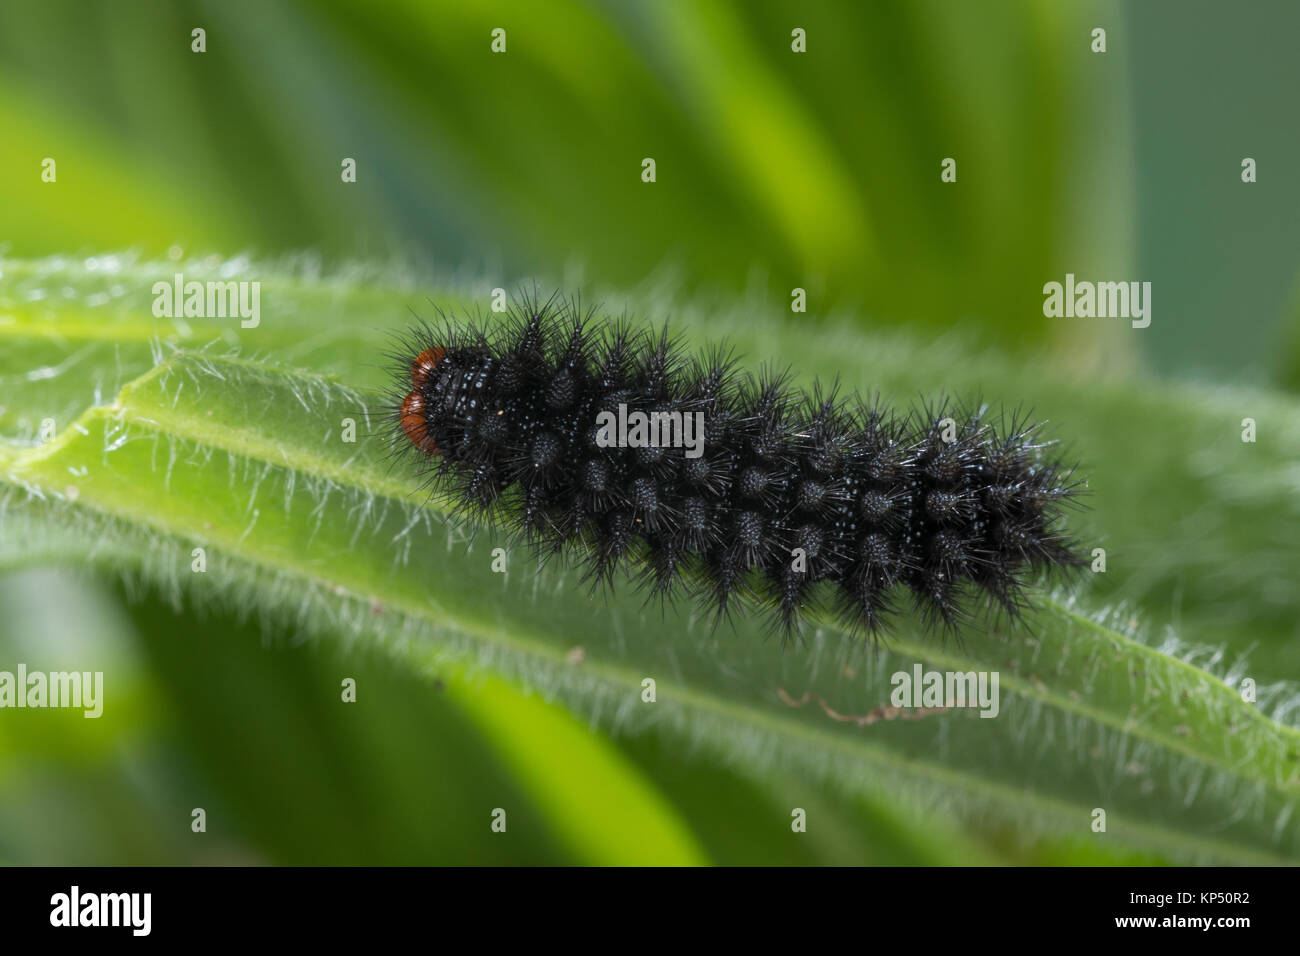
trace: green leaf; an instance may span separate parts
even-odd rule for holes
[[[883,647],[863,646],[826,621],[789,649],[767,638],[755,617],[714,631],[686,605],[660,612],[623,586],[616,597],[588,594],[565,566],[538,571],[526,553],[510,553],[508,574],[491,572],[491,550],[507,540],[489,529],[471,537],[428,505],[418,477],[384,460],[385,423],[374,415],[386,332],[403,326],[425,298],[395,277],[355,276],[323,280],[239,262],[183,265],[186,276],[262,280],[261,325],[241,330],[236,320],[153,320],[149,289],[181,266],[96,260],[95,264],[0,262],[0,337],[4,338],[5,426],[30,441],[0,446],[4,493],[0,566],[76,560],[131,575],[188,604],[238,608],[273,625],[382,645],[413,667],[476,680],[490,674],[556,699],[596,727],[716,762],[750,780],[800,779],[823,793],[843,794],[883,832],[906,833],[904,857],[927,858],[920,828],[949,817],[974,843],[1016,856],[1050,853],[1240,863],[1290,860],[1300,847],[1292,806],[1300,792],[1300,733],[1242,699],[1236,685],[1250,675],[1276,710],[1289,707],[1290,689],[1262,686],[1294,671],[1296,595],[1276,582],[1296,579],[1293,449],[1300,419],[1292,399],[1242,390],[1204,393],[1149,383],[1084,381],[1058,368],[978,353],[954,338],[927,347],[897,336],[868,337],[833,319],[817,336],[801,335],[762,312],[691,308],[676,311],[676,325],[696,343],[726,335],[753,358],[781,357],[807,382],[819,374],[905,402],[919,392],[976,390],[1002,405],[1033,404],[1070,438],[1092,477],[1094,511],[1078,523],[1082,537],[1108,549],[1108,572],[1091,576],[1079,597],[1055,591],[1020,625],[991,623],[955,642],[922,637],[908,620]],[[921,716],[888,711],[893,673],[924,669],[999,672],[1001,696],[997,718],[962,709]],[[1214,649],[1143,640],[1132,619],[1157,627],[1179,618],[1182,632]],[[459,704],[489,726],[510,711],[486,713],[474,695],[458,693]],[[1256,417],[1261,440],[1241,443],[1239,420]],[[59,418],[56,438],[31,443],[45,417]],[[514,752],[508,756],[538,783],[547,772]],[[575,798],[554,780],[552,809]],[[1096,808],[1107,811],[1106,833],[1090,829]],[[656,702],[642,702],[644,679],[656,681]],[[206,571],[193,572],[194,548],[205,549]],[[346,418],[357,422],[358,441],[343,441]],[[778,810],[776,825],[788,829],[791,807]]]

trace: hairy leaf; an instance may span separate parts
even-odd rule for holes
[[[652,738],[751,778],[789,775],[885,806],[952,818],[987,842],[1097,846],[1104,854],[1231,862],[1285,861],[1300,849],[1292,808],[1300,790],[1300,734],[1284,720],[1293,696],[1276,679],[1294,673],[1295,581],[1296,477],[1288,456],[1300,428],[1295,402],[1261,392],[1193,390],[1122,379],[1103,382],[970,351],[956,338],[923,347],[902,337],[869,338],[833,320],[817,336],[798,335],[759,309],[677,309],[675,323],[698,343],[725,335],[753,360],[772,357],[791,364],[806,383],[819,374],[905,402],[919,393],[980,391],[988,402],[1034,405],[1072,445],[1092,477],[1093,506],[1080,531],[1107,551],[1107,573],[1091,575],[1078,592],[1054,591],[1023,622],[989,620],[957,642],[921,638],[908,621],[879,648],[826,626],[810,628],[803,643],[784,648],[748,616],[715,630],[688,606],[648,608],[625,582],[616,595],[590,594],[563,565],[540,571],[526,552],[509,553],[507,574],[493,574],[490,554],[506,537],[488,529],[472,535],[429,506],[418,477],[384,459],[385,422],[375,414],[386,335],[429,304],[399,278],[356,273],[322,280],[295,269],[269,270],[247,262],[185,263],[185,276],[262,280],[261,324],[244,330],[236,319],[154,319],[149,288],[182,267],[119,260],[0,262],[0,327],[6,395],[0,421],[15,438],[0,449],[3,483],[1,565],[83,562],[141,579],[180,602],[236,609],[275,626],[381,644],[414,666],[470,675],[490,673],[555,698],[596,726],[631,739]],[[996,718],[967,707],[931,713],[890,708],[894,674],[924,670],[998,672],[1000,697]],[[1146,634],[1173,621],[1197,646]],[[463,289],[436,301],[486,303],[485,290]],[[1239,421],[1248,415],[1260,423],[1257,443],[1242,443]],[[1243,701],[1238,685],[1248,676],[1260,687],[1256,704]],[[43,420],[55,420],[54,438],[39,443]],[[1094,810],[1106,811],[1106,832],[1093,832]],[[655,702],[642,700],[646,679],[655,681]],[[344,441],[347,418],[356,422],[357,441]],[[194,572],[195,549],[203,549],[206,571]]]

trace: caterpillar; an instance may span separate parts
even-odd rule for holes
[[[396,382],[389,407],[396,447],[414,455],[435,496],[472,524],[509,528],[544,560],[564,553],[584,566],[584,579],[610,586],[621,567],[652,596],[668,599],[683,591],[724,618],[739,603],[764,612],[785,635],[800,629],[810,612],[832,614],[852,632],[885,632],[907,594],[928,631],[956,632],[982,603],[1017,618],[1027,606],[1027,590],[1039,572],[1080,566],[1076,544],[1061,527],[1063,509],[1078,498],[1083,483],[1042,436],[1043,426],[1021,411],[993,422],[984,406],[927,402],[902,413],[832,386],[796,392],[786,371],[741,372],[735,355],[721,345],[692,356],[665,328],[657,333],[553,297],[549,302],[517,300],[498,323],[460,321],[446,314],[409,332],[393,353]]]

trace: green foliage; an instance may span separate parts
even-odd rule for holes
[[[1300,416],[1295,400],[1261,392],[1074,380],[1051,365],[987,354],[956,338],[929,345],[831,318],[811,337],[759,309],[609,298],[654,318],[673,305],[674,325],[699,344],[725,335],[752,361],[776,356],[808,384],[818,375],[901,402],[942,390],[1036,408],[1074,448],[1091,477],[1091,510],[1076,523],[1083,541],[1107,548],[1107,572],[1045,595],[1023,624],[991,620],[956,642],[921,637],[907,619],[883,647],[870,647],[824,623],[784,649],[750,617],[714,631],[685,605],[660,611],[623,586],[615,596],[588,594],[563,565],[540,571],[525,553],[510,553],[507,575],[490,571],[496,532],[468,536],[427,504],[418,477],[384,460],[385,422],[375,414],[386,337],[428,304],[398,276],[355,272],[326,278],[239,261],[158,263],[109,256],[89,261],[0,261],[2,430],[28,438],[0,446],[0,566],[23,572],[49,563],[87,567],[186,609],[192,640],[142,624],[152,604],[133,612],[157,679],[137,708],[169,706],[202,744],[195,771],[223,781],[219,795],[241,818],[243,844],[278,860],[408,859],[497,853],[471,834],[400,839],[423,811],[445,829],[471,806],[488,808],[518,804],[523,858],[595,861],[784,860],[930,862],[1288,861],[1300,848],[1292,807],[1300,790],[1300,733],[1286,721],[1295,691],[1277,680],[1295,672],[1296,580],[1294,463]],[[892,673],[926,669],[999,671],[1002,711],[992,720],[962,709],[908,719],[886,713]],[[230,319],[153,320],[150,287],[174,274],[262,281],[262,324],[246,330]],[[396,822],[330,851],[318,844],[373,798],[358,788],[315,806],[317,794],[361,774],[364,751]],[[393,698],[353,727],[336,704],[339,668],[361,668]],[[319,637],[319,652],[256,651],[240,643],[238,621],[257,620],[268,635]],[[481,288],[434,289],[436,303],[486,302]],[[17,773],[23,744],[1,737],[0,765]],[[542,694],[602,733],[594,734],[519,689]],[[1236,689],[1245,676],[1260,684],[1260,705],[1245,703]],[[808,810],[808,834],[790,833],[791,808]],[[1240,441],[1241,418],[1258,420],[1259,442]],[[1107,833],[1090,832],[1091,812],[1107,810]],[[410,782],[400,778],[423,752],[429,761]],[[45,418],[56,420],[56,437],[36,442]],[[642,702],[644,679],[656,680],[657,701]],[[367,746],[327,748],[311,734]],[[357,422],[357,442],[343,441],[345,418]],[[193,572],[194,548],[204,548],[206,572]]]
[[[1063,327],[1036,321],[1046,278],[1102,265],[1128,271],[1131,227],[1120,70],[1102,68],[1087,50],[1088,28],[1114,16],[1114,4],[1061,5],[1053,0],[903,0],[801,4],[670,0],[636,3],[512,0],[494,3],[233,2],[126,0],[90,12],[77,0],[49,0],[0,9],[0,110],[9,252],[20,257],[131,246],[158,256],[177,243],[188,252],[313,249],[330,258],[407,256],[456,263],[490,262],[507,276],[585,272],[624,286],[656,271],[689,290],[759,291],[786,302],[794,286],[809,290],[814,315],[831,304],[853,305],[855,320],[947,328],[957,316],[977,316],[979,335],[1008,349],[1023,349],[1056,337]],[[60,161],[57,187],[39,181],[39,161],[49,155]],[[190,53],[190,29],[207,28],[207,53]],[[945,157],[958,160],[958,184],[940,182]],[[354,185],[339,181],[343,156],[359,164]],[[490,32],[507,28],[507,53],[491,52]],[[795,26],[806,31],[808,54],[790,50]],[[654,185],[640,181],[646,156],[658,162]]]

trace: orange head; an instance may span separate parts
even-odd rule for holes
[[[437,347],[433,347],[423,350],[412,362],[410,368],[410,376],[412,384],[418,389],[426,385],[429,381],[435,368],[446,352],[445,348]]]
[[[440,347],[431,347],[423,350],[412,360],[409,371],[413,389],[404,397],[400,412],[400,425],[404,433],[416,448],[426,455],[437,455],[441,452],[429,431],[425,412],[425,404],[421,391],[430,383],[433,373],[446,351]]]
[[[405,435],[419,451],[427,455],[433,456],[441,453],[435,441],[429,433],[424,411],[424,400],[416,389],[406,395],[402,403],[400,413],[400,425]]]

